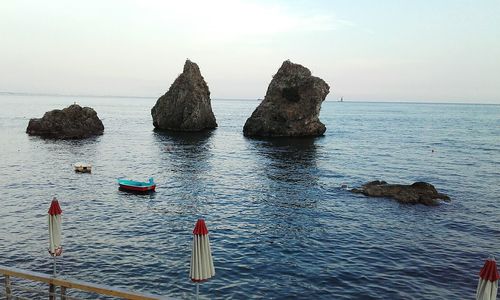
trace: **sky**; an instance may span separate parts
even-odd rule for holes
[[[329,100],[386,101],[500,103],[500,0],[379,0],[284,1],[212,0],[208,1],[96,0],[79,1],[61,0],[46,1],[2,0],[0,4],[0,91],[78,95],[108,95],[158,97],[165,93],[180,73],[187,58],[197,63],[210,89],[212,99],[263,99],[269,83],[283,61],[289,59],[310,69],[314,75],[323,79],[330,85]]]

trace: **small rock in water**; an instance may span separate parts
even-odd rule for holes
[[[401,203],[408,204],[422,204],[432,206],[439,204],[439,200],[450,201],[449,196],[438,192],[433,185],[425,182],[416,182],[411,185],[389,184],[386,182],[377,180],[365,184],[359,189],[355,188],[350,191],[354,193],[360,193],[366,196],[377,197],[387,197],[392,198]]]

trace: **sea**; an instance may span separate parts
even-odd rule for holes
[[[479,271],[488,257],[500,255],[500,105],[349,102],[324,101],[319,119],[328,127],[323,137],[258,139],[247,138],[241,133],[244,123],[258,105],[258,100],[211,100],[219,128],[205,133],[167,133],[154,131],[150,112],[156,98],[87,97],[7,95],[0,95],[0,265],[51,274],[54,262],[48,253],[48,229],[47,212],[53,197],[58,198],[63,212],[62,236],[64,252],[57,260],[58,276],[182,299],[193,299],[196,287],[189,277],[193,228],[198,218],[206,219],[216,273],[213,278],[199,285],[200,299],[474,299]],[[95,108],[105,127],[103,136],[81,140],[54,140],[28,136],[25,132],[30,118],[41,118],[46,111],[63,108],[74,103]],[[451,197],[451,202],[432,207],[420,205],[404,205],[388,198],[371,198],[348,191],[372,180],[384,180],[390,183],[410,184],[417,181],[426,181]],[[157,193],[142,196],[119,191],[117,181],[121,177],[143,181],[153,176],[157,184]],[[73,166],[78,161],[92,164],[92,174],[74,173]]]

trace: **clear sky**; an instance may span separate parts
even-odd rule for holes
[[[2,0],[0,4],[0,91],[43,93],[138,96],[159,96],[166,92],[173,81],[181,71],[186,57],[198,64],[214,98],[262,98],[272,77],[285,59],[307,66],[315,75],[322,78],[332,87],[328,99],[335,100],[342,96],[346,100],[500,103],[500,0],[390,0],[274,1],[216,0],[204,1],[92,0],[78,1],[60,0],[48,1]]]

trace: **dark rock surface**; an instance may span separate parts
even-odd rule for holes
[[[76,104],[74,104],[61,110],[58,109],[46,112],[42,118],[36,118],[30,119],[26,132],[30,135],[40,136],[49,138],[62,139],[80,139],[103,134],[104,128],[102,121],[99,119],[95,110],[89,107],[82,107]]]
[[[387,197],[392,198],[401,203],[408,204],[421,204],[433,206],[439,204],[439,200],[450,201],[450,199],[446,194],[438,193],[433,185],[425,182],[416,182],[411,185],[389,184],[384,181],[377,181],[379,180],[365,183],[360,189],[353,188],[350,192],[356,193],[360,193],[366,196],[377,197]]]
[[[158,129],[176,131],[201,131],[207,129],[213,129],[217,127],[216,119],[212,111],[209,88],[201,74],[197,64],[187,60],[184,66],[183,73],[179,75],[170,88],[167,93],[160,97],[151,111],[154,127]]]
[[[321,105],[329,91],[329,85],[320,78],[312,76],[310,70],[298,64],[295,64],[287,60],[282,65],[270,83],[264,99],[248,119],[244,125],[243,132],[245,136],[267,137],[288,136],[318,136],[323,135],[326,129],[325,125],[319,121],[319,116]]]

